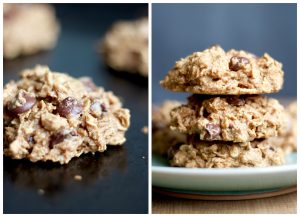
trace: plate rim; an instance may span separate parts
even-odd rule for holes
[[[296,172],[297,170],[297,163],[293,163],[295,164],[291,164],[276,166],[264,167],[242,168],[182,168],[166,166],[153,166],[152,164],[152,173],[158,173],[184,175],[238,175],[247,175],[254,174],[252,175],[267,174],[273,173],[288,172]]]

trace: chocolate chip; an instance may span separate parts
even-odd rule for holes
[[[19,11],[19,7],[18,4],[13,4],[15,5],[10,5],[10,7],[8,9],[4,10],[3,15],[4,21],[9,21],[16,17],[16,15],[17,15]]]
[[[67,137],[76,136],[77,136],[77,132],[73,130],[71,131],[67,130],[63,130],[63,131],[55,133],[50,136],[49,145],[50,148],[52,149],[54,145],[55,145],[64,141]]]
[[[36,102],[36,98],[34,96],[28,95],[30,94],[24,91],[20,91],[16,98],[16,100],[10,104],[7,108],[8,112],[14,115],[20,114],[26,112],[32,108]]]
[[[100,103],[100,102],[96,100],[97,101],[94,101],[91,105],[90,109],[95,112],[101,112],[99,111],[106,112],[107,112],[107,108],[105,104],[104,103]]]
[[[71,97],[68,97],[59,103],[59,104],[57,108],[57,112],[58,112],[60,116],[65,117],[69,116],[70,115],[76,115],[82,112],[82,106],[75,98]]]
[[[29,144],[34,144],[35,142],[34,138],[32,137],[34,136],[29,136],[28,140],[27,140]]]
[[[87,91],[90,92],[92,92],[97,90],[97,87],[94,83],[90,77],[81,77],[80,80],[84,85],[85,86]]]
[[[238,87],[241,88],[249,88],[250,86],[250,85],[244,82],[245,83],[238,83]]]
[[[240,69],[245,68],[245,65],[249,64],[249,59],[248,59],[244,57],[234,56],[230,59],[229,66],[230,70],[234,71],[238,71]]]
[[[203,117],[205,118],[209,118],[207,117],[211,114],[204,108],[203,113]]]
[[[77,136],[78,135],[76,131],[71,131],[70,134],[72,136]]]
[[[219,124],[207,123],[209,124],[206,124],[205,128],[207,131],[207,135],[206,133],[205,139],[209,140],[213,140],[214,139],[219,135],[221,131],[220,126]]]
[[[107,108],[105,104],[103,103],[101,103],[101,108],[103,112],[107,112]]]
[[[55,145],[64,141],[64,140],[67,136],[67,134],[62,133],[64,132],[61,132],[51,135],[50,139],[49,144],[50,149],[52,149],[54,145]]]
[[[276,150],[272,147],[269,147],[269,150],[274,151]]]
[[[226,100],[228,104],[235,106],[241,106],[245,105],[245,100],[242,98],[238,96],[230,96],[232,97],[227,97]]]

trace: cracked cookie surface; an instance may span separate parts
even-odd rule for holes
[[[3,33],[3,53],[5,59],[13,59],[19,56],[24,55],[28,55],[36,53],[43,50],[48,50],[54,47],[58,36],[60,27],[56,19],[54,9],[50,5],[44,4],[7,4],[7,3],[3,5],[4,10]]]
[[[107,92],[102,88],[95,85],[90,78],[85,77],[77,79],[67,75],[67,74],[50,71],[48,67],[38,66],[33,69],[24,70],[19,81],[6,84],[4,90],[4,149],[4,154],[13,158],[18,159],[26,158],[34,162],[39,161],[45,161],[49,160],[63,164],[68,163],[73,157],[77,157],[84,153],[91,152],[102,152],[106,150],[107,145],[122,145],[125,141],[125,132],[128,128],[130,124],[130,117],[129,110],[123,108],[119,99],[111,92]]]
[[[106,34],[101,44],[101,51],[103,55],[104,60],[106,64],[115,70],[141,74],[143,76],[148,76],[148,18],[141,18],[133,21],[120,21],[114,24],[111,28]]]
[[[177,92],[188,92],[198,94],[223,95],[259,94],[277,92],[282,88],[283,82],[283,77],[284,73],[282,69],[282,64],[274,59],[266,53],[262,56],[258,57],[248,52],[242,50],[238,51],[233,49],[226,52],[219,46],[215,45],[201,52],[196,52],[176,62],[175,66],[170,70],[165,78],[159,83],[166,89]]]
[[[272,98],[268,98],[263,96],[209,96],[193,95],[188,98],[188,104],[177,107],[171,111],[171,129],[184,133],[191,134],[198,134],[201,140],[215,140],[239,142],[244,142],[251,141],[255,139],[266,138],[277,136],[282,129],[283,121],[283,108],[277,100]]]
[[[198,168],[225,168],[248,167],[265,167],[269,166],[280,165],[284,163],[284,155],[281,149],[273,145],[268,139],[242,143],[236,143],[217,141],[200,141],[197,135],[193,135],[188,138],[188,143],[180,146],[173,146],[169,152],[170,162],[171,166],[179,167]]]
[[[170,111],[176,107],[177,107],[183,104],[182,103],[178,101],[172,100],[167,100],[158,105],[152,107],[152,152],[161,155],[166,155],[168,151],[169,148],[174,145],[186,143],[186,135],[182,133],[174,131],[170,129]]]

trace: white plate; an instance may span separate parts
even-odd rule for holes
[[[167,160],[157,155],[153,155],[152,160],[152,185],[158,187],[177,190],[193,191],[222,192],[257,191],[264,191],[270,189],[274,190],[275,189],[284,188],[297,185],[297,154],[293,153],[287,156],[285,165],[260,168],[231,168],[221,169],[209,168],[205,169],[199,168],[177,168],[168,166]]]

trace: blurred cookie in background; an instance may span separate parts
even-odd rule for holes
[[[112,26],[105,35],[103,40],[99,43],[99,50],[103,57],[104,61],[108,66],[117,71],[124,71],[132,73],[137,73],[143,76],[148,77],[148,18],[144,17],[139,19],[131,21],[119,21],[112,25]]]
[[[181,105],[182,105],[182,103],[178,101],[172,100],[166,100],[159,105],[154,105],[152,108],[152,152],[159,155],[166,156],[167,156],[169,148],[175,145],[186,143],[186,135],[177,131],[174,131],[170,129],[170,122],[171,120],[170,115],[170,111],[175,108]]]
[[[292,152],[297,152],[297,102],[296,100],[291,102],[285,106],[284,115],[284,125],[278,135],[278,137],[272,138],[275,145],[279,147],[283,150],[286,155]]]
[[[56,18],[54,8],[47,4],[4,4],[3,7],[4,11],[3,16],[3,49],[4,59],[13,59],[23,55],[31,55],[43,50],[48,50],[53,48],[56,44],[60,28],[60,26]]]

